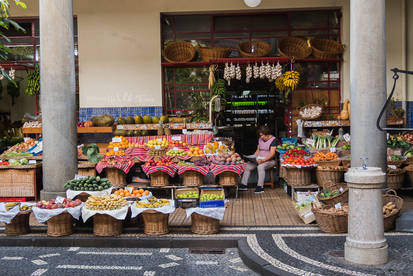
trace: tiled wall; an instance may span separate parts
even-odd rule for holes
[[[141,115],[141,116],[148,115],[152,117],[157,115],[158,117],[162,115],[162,106],[157,106],[155,107],[117,107],[95,108],[80,108],[79,115],[79,121],[85,121],[90,120],[92,117],[107,114],[111,115],[116,121],[119,117],[123,117]]]
[[[406,123],[408,128],[413,128],[413,101],[407,101],[406,104]]]

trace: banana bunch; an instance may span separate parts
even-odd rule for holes
[[[91,196],[87,199],[86,203],[86,207],[91,210],[111,210],[120,209],[128,205],[128,203],[123,197],[118,195],[113,194],[109,196]]]
[[[6,211],[8,211],[15,207],[16,206],[20,204],[21,203],[14,202],[10,202],[6,204]]]
[[[157,208],[168,205],[171,203],[168,200],[164,199],[158,199],[154,197],[148,199],[149,202],[148,203],[144,202],[136,202],[136,206],[139,208]]]
[[[300,74],[296,71],[286,71],[283,75],[283,82],[284,86],[291,89],[291,91],[294,91],[297,87],[299,83],[300,78]]]
[[[29,72],[27,76],[26,86],[25,93],[29,95],[35,95],[40,93],[40,71],[38,66],[36,66],[34,70]]]
[[[282,75],[277,78],[276,77],[275,84],[276,88],[280,91],[283,92],[287,90],[287,88],[284,84],[284,76]]]

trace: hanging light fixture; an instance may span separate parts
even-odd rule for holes
[[[256,7],[261,4],[262,0],[244,0],[244,3],[249,7]]]

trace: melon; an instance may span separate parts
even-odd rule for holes
[[[143,123],[143,119],[140,115],[136,115],[134,119],[135,120],[135,124],[142,124]]]
[[[160,120],[159,117],[155,116],[153,117],[152,118],[152,123],[154,124],[158,124]]]
[[[128,116],[126,119],[126,123],[129,124],[134,124],[135,122],[134,118],[132,116]]]
[[[140,136],[141,135],[141,131],[139,130],[134,130],[133,132],[133,136]]]
[[[168,117],[166,115],[162,115],[160,118],[160,122],[161,121],[164,123],[168,123]]]
[[[126,124],[126,122],[125,118],[121,117],[119,117],[117,121],[118,124]]]
[[[152,123],[152,119],[149,115],[145,115],[143,118],[143,123],[146,124],[151,124]]]
[[[146,130],[142,130],[141,132],[141,136],[148,136],[149,134],[150,133]]]

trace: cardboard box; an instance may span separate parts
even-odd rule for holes
[[[318,193],[318,191],[311,192],[307,191],[303,192],[297,191],[295,191],[293,197],[294,200],[298,202],[301,202],[310,199],[312,197],[316,197]]]
[[[301,209],[296,209],[299,216],[303,221],[306,224],[313,223],[311,222],[315,221],[315,217],[311,209],[311,204],[310,204],[305,207]]]

